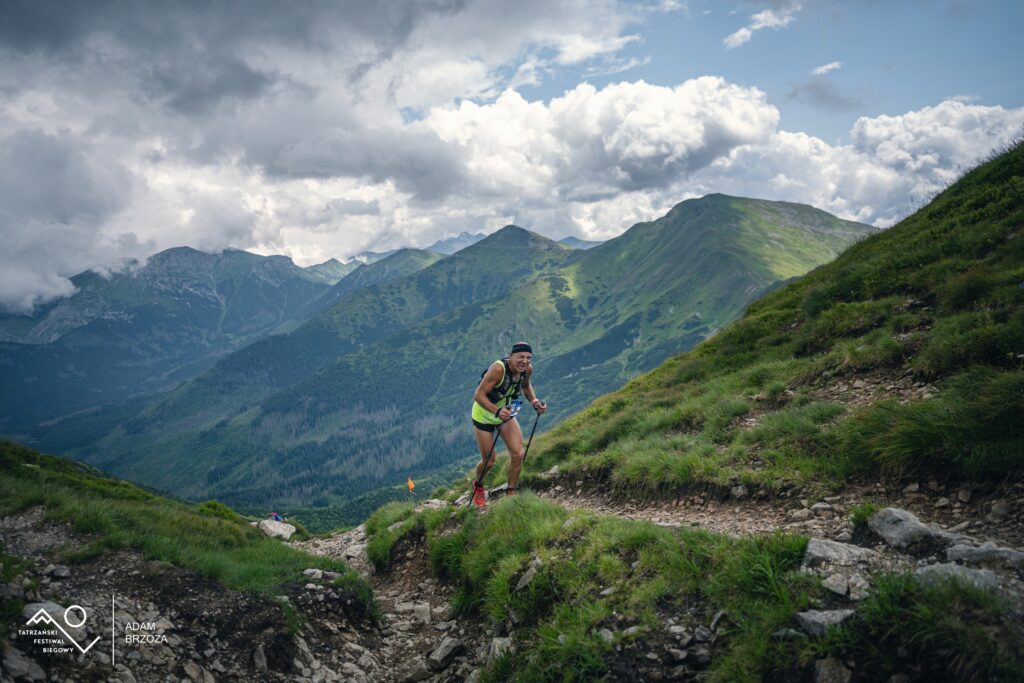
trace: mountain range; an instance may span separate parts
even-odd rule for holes
[[[123,400],[138,394],[167,390],[209,368],[220,357],[256,339],[287,329],[313,314],[312,304],[355,267],[333,261],[303,269],[284,256],[265,257],[233,249],[212,255],[185,246],[160,252],[142,264],[134,263],[106,275],[90,270],[70,278],[76,290],[72,296],[52,301],[28,315],[0,313],[0,430],[13,435],[36,423]]]
[[[362,287],[409,274],[484,237],[463,232],[459,237],[437,243],[427,250],[403,248],[385,252],[364,251],[345,262],[333,259],[303,269],[284,256],[262,256],[234,249],[212,254],[185,247],[167,249],[142,262],[128,261],[117,268],[88,270],[70,278],[75,290],[71,296],[46,302],[30,313],[0,312],[0,367],[6,370],[0,383],[6,399],[0,399],[0,432],[23,437],[40,423],[48,423],[84,411],[92,411],[167,390],[204,372],[221,356],[265,336],[287,332],[330,307],[341,296]]]
[[[467,418],[472,390],[483,368],[522,337],[534,343],[537,389],[551,407],[542,429],[675,353],[692,347],[741,313],[750,300],[826,261],[874,229],[802,205],[714,195],[681,203],[659,220],[635,225],[619,237],[586,251],[571,248],[511,225],[454,254],[434,261],[426,252],[397,251],[393,279],[373,282],[344,293],[324,311],[287,333],[264,338],[220,359],[211,369],[164,396],[124,410],[74,417],[36,433],[37,443],[79,457],[115,473],[191,498],[214,497],[250,510],[266,506],[331,510],[407,476],[438,478],[464,465],[474,452]],[[359,511],[351,509],[334,523],[358,517]],[[334,286],[342,289],[358,269]],[[411,272],[399,275],[401,261]]]

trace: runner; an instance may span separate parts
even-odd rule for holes
[[[493,464],[496,456],[494,446],[499,434],[510,454],[507,495],[514,495],[522,466],[524,455],[522,430],[514,417],[521,403],[518,397],[522,392],[539,415],[547,409],[545,403],[537,398],[531,383],[532,367],[532,348],[527,342],[517,342],[512,347],[509,357],[493,362],[485,373],[475,392],[472,410],[472,420],[481,458],[476,470],[476,478],[473,483],[473,503],[480,508],[486,506],[486,495],[481,480],[486,472]]]

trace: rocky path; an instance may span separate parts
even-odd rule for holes
[[[371,585],[382,613],[379,632],[362,644],[367,648],[367,655],[359,664],[363,667],[350,679],[358,683],[379,682],[429,681],[439,683],[478,680],[481,668],[511,645],[511,639],[485,621],[455,617],[452,607],[453,589],[432,577],[425,543],[403,540],[395,546],[393,568],[380,574],[374,570],[367,557],[365,529],[361,526],[351,531],[325,538],[317,538],[294,543],[308,552],[341,559],[360,572]],[[428,500],[427,505],[443,503]]]
[[[824,587],[849,600],[851,609],[869,594],[873,574],[884,572],[912,572],[925,582],[953,576],[972,584],[997,591],[1024,621],[1024,485],[1019,484],[996,491],[979,492],[967,485],[949,491],[937,482],[913,483],[895,490],[879,484],[850,487],[843,492],[817,499],[793,497],[771,500],[753,498],[744,487],[734,487],[730,499],[716,500],[705,494],[683,496],[673,501],[648,502],[614,498],[604,493],[584,490],[584,482],[561,477],[554,471],[548,488],[539,491],[541,496],[569,509],[587,509],[596,513],[652,522],[661,526],[697,528],[737,536],[783,531],[807,536],[810,540],[802,570],[820,575]],[[856,530],[849,516],[853,508],[869,503],[878,510],[868,521],[868,530]],[[826,619],[850,616],[849,609],[827,613]],[[809,625],[806,630],[813,633],[817,626]]]
[[[539,495],[568,509],[588,509],[598,513],[646,521],[668,527],[693,527],[736,536],[771,532],[777,529],[810,536],[844,537],[854,531],[848,515],[855,506],[869,503],[878,508],[893,507],[909,510],[922,520],[999,545],[1024,546],[1024,484],[999,494],[977,495],[968,486],[945,492],[939,485],[914,483],[900,489],[886,488],[882,485],[852,486],[835,495],[812,498],[797,495],[771,500],[754,498],[742,487],[734,487],[734,495],[725,501],[703,494],[684,495],[674,500],[649,501],[618,498],[599,491],[584,490],[582,481],[563,480],[536,491]]]

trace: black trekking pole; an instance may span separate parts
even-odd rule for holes
[[[524,452],[523,463],[525,466],[526,457],[528,453],[532,440],[540,418],[541,414],[538,412],[536,416],[535,421],[530,434],[526,448]]]
[[[496,426],[495,431],[494,438],[492,442],[492,446],[489,452],[483,463],[483,469],[481,474],[477,481],[482,487],[485,478],[489,469],[489,463],[494,452],[502,424]]]
[[[525,468],[526,457],[527,457],[530,446],[532,443],[532,439],[536,430],[541,414],[538,412],[536,416],[534,424],[531,430],[530,436],[529,436],[526,448],[524,451],[523,462],[521,467]]]

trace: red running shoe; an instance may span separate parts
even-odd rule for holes
[[[478,508],[484,508],[487,504],[486,494],[483,486],[478,483],[474,482],[473,503]]]

